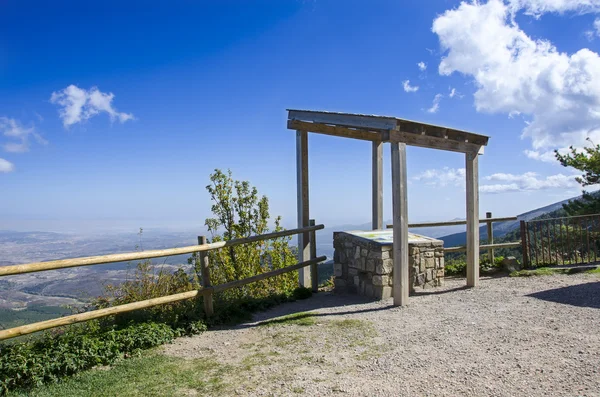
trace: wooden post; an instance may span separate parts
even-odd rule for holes
[[[488,244],[493,244],[494,240],[493,231],[493,224],[490,220],[486,222],[487,226],[487,238]],[[488,254],[490,265],[493,266],[494,264],[494,250],[495,249],[492,248],[488,249]],[[487,220],[492,218],[492,213],[490,212],[486,212],[486,216]]]
[[[391,149],[392,183],[393,207],[393,300],[394,306],[407,306],[410,286],[409,284],[408,227],[407,192],[406,146],[405,143],[391,142]]]
[[[375,140],[372,144],[372,229],[374,230],[383,229],[383,158],[383,143]]]
[[[527,228],[527,223],[523,220],[521,220],[520,223],[521,244],[522,250],[522,254],[523,266],[526,268],[530,267],[529,266],[529,256]]]
[[[296,134],[296,149],[297,171],[297,198],[298,228],[309,226],[309,186],[308,163],[308,132],[298,130]],[[310,241],[309,232],[298,234],[298,262],[308,261],[310,256]],[[308,288],[311,284],[310,270],[307,268],[301,268],[299,271],[299,285]]]
[[[466,153],[466,207],[467,229],[467,286],[472,287],[476,287],[479,282],[479,218],[478,214],[479,208],[478,169],[478,153]]]
[[[311,265],[311,284],[313,293],[318,292],[318,265],[319,264],[315,263]],[[310,231],[310,260],[317,258],[316,245],[316,231]],[[315,226],[315,221],[316,220],[312,219],[308,221],[310,226]]]
[[[205,288],[211,287],[209,264],[208,252],[202,251],[198,253],[199,257],[202,276],[202,287]],[[205,294],[203,298],[204,304],[204,309],[206,316],[210,317],[214,314],[213,301],[213,296],[212,291]],[[204,236],[198,236],[198,244],[201,245],[207,244],[207,238]]]

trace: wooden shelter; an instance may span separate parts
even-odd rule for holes
[[[409,287],[407,186],[406,145],[465,153],[466,183],[467,248],[467,286],[476,287],[479,280],[479,225],[478,156],[483,153],[483,147],[487,145],[489,137],[459,130],[401,119],[394,117],[288,109],[288,129],[296,130],[297,194],[298,228],[309,226],[308,132],[369,141],[372,143],[372,229],[383,229],[383,182],[382,159],[383,143],[389,142],[391,146],[391,159],[393,206],[393,291],[394,305],[404,306],[408,303]],[[309,236],[300,234],[299,239],[299,261],[307,261],[310,257]],[[300,269],[300,284],[307,287],[311,285],[309,269]]]

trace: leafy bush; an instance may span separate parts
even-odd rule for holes
[[[269,204],[266,196],[259,197],[258,190],[246,181],[233,180],[231,170],[226,174],[217,169],[210,177],[211,183],[206,188],[211,197],[213,217],[206,219],[205,224],[212,235],[212,242],[225,241],[263,234],[270,232],[268,225],[270,221]],[[246,278],[272,270],[283,268],[296,263],[296,258],[289,244],[291,237],[281,237],[274,239],[240,245],[207,252],[210,267],[211,283],[216,285]],[[264,298],[274,295],[291,293],[297,285],[298,271],[288,273],[222,292],[214,299],[229,302],[244,298]],[[274,232],[282,231],[281,219],[278,215],[273,221],[275,225]],[[200,275],[199,257],[194,255],[189,262],[196,264],[196,273]]]
[[[464,256],[459,258],[447,260],[445,263],[445,275],[452,276],[466,276],[466,259]],[[490,266],[489,260],[487,256],[480,258],[480,273],[491,273],[496,272],[502,269],[502,261],[505,259],[502,256],[494,257],[494,264]]]
[[[170,327],[164,324],[152,323],[133,324],[121,329],[102,329],[97,322],[92,321],[82,326],[69,328],[61,333],[46,333],[44,337],[36,340],[23,343],[0,345],[0,395],[16,388],[28,388],[57,380],[61,377],[71,375],[79,371],[99,365],[108,365],[119,359],[135,354],[141,350],[169,342],[176,336],[176,332]]]

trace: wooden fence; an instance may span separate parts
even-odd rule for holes
[[[4,276],[51,270],[135,260],[149,259],[181,254],[200,253],[202,278],[202,288],[195,290],[116,306],[34,323],[0,331],[0,341],[44,330],[91,320],[108,316],[180,301],[203,295],[205,312],[208,317],[213,314],[212,298],[215,293],[286,273],[306,267],[311,265],[311,284],[314,292],[316,292],[318,280],[317,264],[326,260],[325,256],[316,257],[316,230],[324,229],[324,225],[316,225],[312,219],[309,226],[295,229],[208,244],[204,236],[198,237],[199,245],[176,248],[117,254],[58,260],[0,267],[0,276]],[[293,235],[309,233],[310,259],[291,266],[270,271],[244,279],[232,281],[224,284],[212,286],[210,282],[210,275],[207,251],[249,243]]]
[[[598,261],[600,246],[599,242],[600,224],[600,214],[534,220],[525,222],[521,220],[521,231],[523,250],[523,257],[525,265],[529,267],[534,267],[552,265],[573,265],[594,263]]]
[[[493,227],[493,222],[501,222],[518,220],[518,217],[503,217],[493,218],[491,212],[486,212],[486,218],[480,218],[479,223],[486,223],[487,227],[487,233],[488,239],[486,244],[479,246],[480,250],[488,250],[488,254],[490,263],[494,263],[494,248],[510,248],[522,246],[522,241],[505,243],[494,244]],[[408,225],[409,228],[435,227],[461,225],[466,225],[466,220],[462,220],[458,221],[437,222],[421,223],[413,223]],[[454,247],[445,247],[444,250],[445,253],[459,252],[468,250],[466,246],[456,246]],[[387,225],[387,228],[392,228],[394,225]]]

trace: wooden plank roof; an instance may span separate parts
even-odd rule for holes
[[[410,145],[429,148],[467,153],[482,153],[482,147],[487,145],[490,137],[461,130],[408,120],[395,117],[320,111],[288,109],[288,128],[336,136],[373,141],[394,142],[402,142]]]

